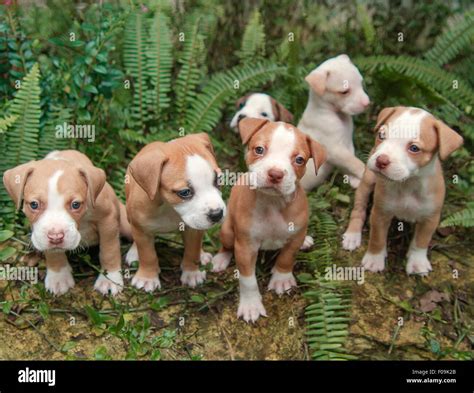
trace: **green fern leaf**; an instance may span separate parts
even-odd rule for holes
[[[65,138],[57,138],[57,127],[67,125],[72,117],[71,111],[69,108],[57,107],[51,109],[49,113],[48,118],[44,127],[40,132],[39,139],[39,152],[38,157],[42,158],[50,152],[56,150],[65,150],[73,147],[73,140]]]
[[[474,203],[469,203],[464,209],[453,214],[448,217],[441,222],[441,227],[457,226],[466,227],[474,227]]]
[[[265,37],[264,26],[261,21],[261,16],[257,8],[250,18],[244,32],[240,51],[236,52],[242,64],[244,64],[250,61],[254,61],[262,59],[265,53]]]

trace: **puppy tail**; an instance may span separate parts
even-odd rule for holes
[[[133,240],[132,237],[131,226],[128,220],[127,215],[126,209],[124,204],[120,202],[120,234],[121,236],[126,238],[131,241]]]

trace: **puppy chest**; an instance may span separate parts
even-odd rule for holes
[[[275,209],[269,208],[254,214],[252,221],[251,234],[253,239],[260,243],[260,249],[267,250],[274,250],[282,248],[287,243],[291,236],[295,234],[299,229],[294,222],[290,222],[284,218],[280,212]]]
[[[79,230],[81,236],[81,240],[80,244],[84,246],[90,246],[95,245],[99,243],[99,237],[98,233],[97,226],[91,222],[87,220],[83,220],[80,225]]]
[[[175,231],[179,229],[180,225],[183,221],[177,212],[168,204],[163,204],[158,210],[156,215],[147,219],[144,226],[151,232],[160,233],[166,233]]]
[[[433,198],[429,195],[421,195],[421,193],[417,191],[409,191],[407,192],[395,192],[387,197],[384,205],[385,209],[399,219],[410,222],[414,222],[424,217],[432,215],[434,211],[434,207]]]

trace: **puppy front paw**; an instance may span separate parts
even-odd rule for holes
[[[296,280],[291,272],[287,273],[281,273],[274,269],[268,287],[268,291],[273,290],[279,295],[285,293],[291,289],[291,288],[296,286]]]
[[[156,288],[161,289],[161,286],[160,281],[158,275],[154,277],[148,277],[141,275],[139,271],[138,271],[132,279],[132,285],[138,289],[142,289],[147,292],[153,292]]]
[[[352,188],[357,189],[361,181],[361,179],[357,177],[350,175],[348,176],[349,180],[349,183]]]
[[[258,293],[253,296],[247,296],[244,298],[241,297],[238,309],[237,316],[238,318],[242,317],[245,322],[254,322],[261,316],[267,316],[266,311],[261,301],[261,297]]]
[[[62,295],[66,293],[69,289],[73,288],[75,284],[73,276],[71,272],[72,270],[71,266],[67,265],[62,268],[57,272],[47,268],[47,273],[45,279],[45,288],[50,292],[55,295]]]
[[[345,232],[343,235],[342,245],[343,249],[350,251],[352,251],[360,247],[361,243],[361,238],[362,236],[360,232]]]
[[[200,284],[205,283],[204,282],[206,278],[206,271],[195,270],[193,271],[183,271],[181,275],[181,283],[190,287],[193,288]]]
[[[406,270],[407,274],[411,275],[412,274],[416,274],[422,276],[426,276],[432,271],[432,267],[430,262],[426,255],[426,250],[421,251],[415,251],[409,252],[408,257],[407,265],[406,266]]]
[[[124,284],[123,283],[123,279],[122,275],[120,271],[110,272],[106,273],[106,275],[102,274],[99,275],[95,283],[94,288],[96,290],[106,296],[109,292],[114,296],[121,292],[123,289]]]
[[[314,244],[314,239],[310,236],[309,235],[305,237],[303,244],[300,248],[300,250],[305,251],[311,248]]]
[[[125,262],[129,265],[131,265],[134,261],[138,261],[139,260],[137,246],[134,242],[128,251],[125,257]]]
[[[206,252],[203,250],[201,250],[200,257],[200,261],[202,265],[206,265],[210,263],[211,262],[213,257],[211,253]]]
[[[212,259],[212,264],[213,266],[212,271],[215,272],[219,272],[225,270],[228,266],[230,262],[232,257],[232,253],[227,251],[223,252],[221,252],[215,255]]]
[[[373,272],[380,272],[384,270],[385,265],[386,251],[382,251],[381,253],[377,254],[373,254],[369,252],[366,252],[362,260],[362,261],[361,265],[367,270]]]

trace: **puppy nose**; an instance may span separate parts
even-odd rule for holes
[[[246,115],[244,114],[239,114],[237,119],[237,123],[241,121],[242,119],[246,117]]]
[[[361,102],[361,104],[365,107],[369,106],[370,102],[370,100],[368,96],[366,97],[364,97]]]
[[[59,244],[63,241],[64,237],[64,232],[62,231],[57,232],[55,231],[49,231],[47,235],[49,242],[53,244]]]
[[[382,154],[376,158],[376,167],[381,170],[386,168],[390,163],[390,161],[389,157],[385,154]]]
[[[284,176],[284,172],[281,170],[274,168],[273,168],[268,171],[268,175],[270,182],[275,184],[280,183]]]
[[[218,222],[222,219],[223,215],[223,209],[217,208],[219,209],[212,209],[208,212],[207,216],[209,220],[213,223],[217,223]]]

